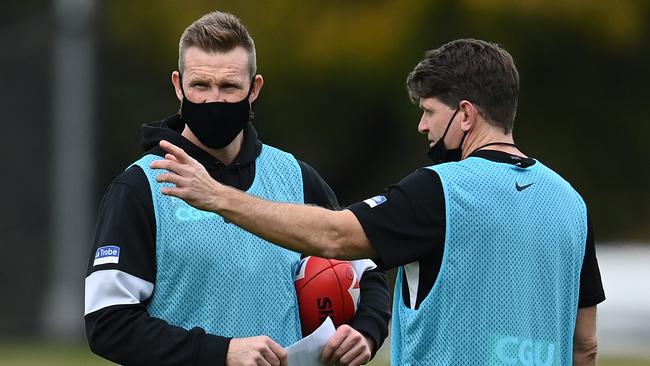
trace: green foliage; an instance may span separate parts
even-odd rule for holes
[[[114,364],[91,353],[86,345],[70,344],[57,344],[37,342],[13,342],[11,343],[0,343],[0,351],[3,365],[22,366],[89,366],[114,365]]]

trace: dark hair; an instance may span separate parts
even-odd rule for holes
[[[448,43],[436,49],[427,51],[422,59],[408,76],[406,83],[410,98],[417,104],[421,98],[435,97],[453,109],[462,100],[467,100],[476,105],[480,113],[489,123],[502,128],[507,134],[512,130],[516,112],[519,89],[519,76],[511,55],[497,44],[473,39],[460,39]]]
[[[248,53],[249,57],[249,70],[251,78],[256,72],[256,54],[254,42],[252,38],[245,27],[237,17],[226,12],[214,11],[203,16],[187,27],[181,36],[179,43],[179,54],[178,67],[180,72],[183,73],[184,65],[184,57],[186,49],[192,46],[196,46],[205,51],[210,52],[226,52],[230,51],[238,46],[242,46]]]

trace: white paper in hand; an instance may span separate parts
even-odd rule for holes
[[[320,361],[319,357],[328,341],[334,334],[336,330],[329,316],[315,331],[299,341],[287,347],[286,349],[288,356],[288,366],[320,366],[324,364]]]

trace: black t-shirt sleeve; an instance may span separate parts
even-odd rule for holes
[[[179,364],[196,365],[224,365],[230,338],[207,334],[199,327],[188,330],[174,326],[161,319],[150,316],[145,305],[150,297],[142,297],[139,303],[124,303],[115,293],[124,294],[119,282],[115,284],[89,279],[93,275],[102,279],[120,281],[113,277],[103,275],[111,271],[122,273],[131,278],[130,283],[141,289],[155,282],[155,244],[156,226],[149,185],[143,171],[135,166],[126,170],[109,186],[101,203],[86,279],[86,294],[91,296],[91,303],[100,304],[86,310],[85,321],[86,332],[91,351],[114,362],[127,365],[175,365]],[[95,264],[95,255],[97,248],[108,245],[120,247],[119,262],[106,264]]]
[[[330,209],[336,210],[340,208],[338,201],[333,191],[325,181],[315,169],[306,163],[301,161],[298,161],[301,171],[303,180],[304,202],[307,204],[311,204],[316,205]]]
[[[379,257],[378,259],[385,269],[393,268],[413,262],[421,258],[430,257],[436,248],[441,248],[444,244],[445,222],[445,207],[444,196],[439,176],[435,172],[428,169],[419,169],[406,177],[397,184],[390,186],[374,200],[370,199],[365,201],[356,203],[347,208],[354,213]]]
[[[593,230],[590,218],[588,214],[588,229],[585,252],[580,280],[579,303],[579,307],[588,307],[596,305],[604,301],[605,299],[605,295],[602,283],[599,267],[596,256]]]
[[[360,293],[359,304],[356,315],[350,325],[355,329],[373,340],[375,347],[372,351],[374,355],[388,335],[388,325],[391,315],[389,290],[385,273],[381,268],[368,271],[364,272],[360,280]],[[340,209],[339,205],[335,195],[332,190],[314,168],[299,160],[303,178],[304,198],[305,203],[333,209]]]
[[[388,324],[391,317],[390,304],[390,295],[385,272],[380,268],[364,272],[360,280],[360,294],[358,307],[354,318],[350,324],[351,327],[362,333],[372,339],[374,343],[374,349],[371,350],[373,357],[382,345],[388,334]]]
[[[120,247],[121,251],[118,263],[105,264],[97,266],[93,265],[94,255],[90,256],[87,275],[98,270],[116,269],[153,283],[155,279],[155,239],[156,231],[152,200],[148,181],[141,168],[134,166],[128,169],[117,177],[108,188],[102,200],[97,221],[91,254],[95,254],[97,248],[104,246],[111,245]]]

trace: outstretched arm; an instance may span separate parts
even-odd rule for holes
[[[328,363],[338,363],[342,365],[354,365],[367,363],[383,343],[388,333],[388,323],[390,319],[390,296],[386,276],[383,270],[379,268],[367,270],[361,264],[371,265],[369,260],[363,259],[358,261],[359,269],[356,273],[361,274],[359,303],[356,314],[347,327],[341,326],[325,347],[321,356]],[[341,210],[335,194],[328,184],[315,169],[305,162],[298,160],[302,174],[304,193],[304,203],[336,210]]]
[[[198,209],[214,212],[244,229],[280,246],[308,255],[315,255],[328,258],[349,259],[373,258],[377,256],[359,222],[352,212],[347,210],[335,211],[313,206],[290,204],[266,201],[221,184],[211,178],[203,166],[178,147],[166,141],[161,141],[160,146],[168,152],[164,160],[155,161],[150,165],[154,169],[168,170],[157,176],[157,181],[171,183],[176,186],[163,188],[162,193],[180,198]]]

